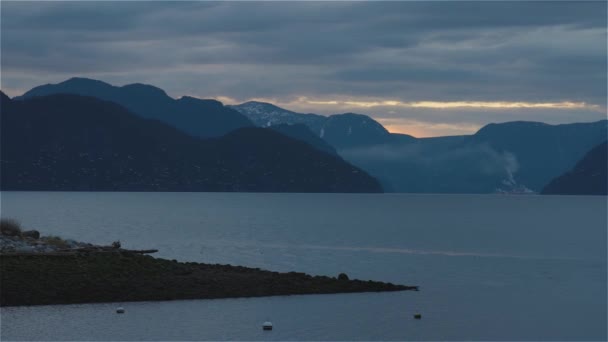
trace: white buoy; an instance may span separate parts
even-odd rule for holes
[[[272,330],[273,328],[273,324],[269,321],[267,321],[263,323],[263,330]]]
[[[116,309],[116,313],[120,314],[125,313],[125,309],[123,307],[119,307]]]

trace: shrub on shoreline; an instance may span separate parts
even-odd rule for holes
[[[0,218],[0,232],[2,235],[11,236],[21,236],[22,230],[21,231],[21,226],[19,222],[13,219],[6,218],[2,218],[1,220]]]

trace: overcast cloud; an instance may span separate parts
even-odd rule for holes
[[[606,117],[606,38],[606,2],[239,2],[13,2],[1,1],[1,87],[12,97],[40,84],[60,82],[74,76],[92,77],[117,85],[140,82],[156,85],[175,97],[188,95],[237,103],[252,99],[265,99],[292,110],[327,114],[351,111],[371,115],[391,129],[420,136],[471,133],[484,124],[516,120],[532,120],[556,123],[599,120]],[[527,104],[517,108],[507,105],[515,102]],[[419,103],[431,101],[437,105],[425,107]],[[463,102],[473,103],[465,108],[454,104]]]

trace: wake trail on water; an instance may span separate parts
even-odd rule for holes
[[[242,241],[244,242],[233,242],[228,244],[233,246],[248,247],[253,247],[259,250],[264,249],[292,249],[315,250],[340,251],[358,252],[387,253],[415,255],[431,255],[455,257],[503,258],[527,260],[560,260],[579,261],[588,260],[590,258],[561,256],[529,255],[502,253],[490,253],[471,251],[460,251],[425,249],[387,247],[367,246],[334,246],[330,245],[292,244],[262,243]]]

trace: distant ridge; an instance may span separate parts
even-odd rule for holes
[[[136,83],[119,87],[97,80],[82,78],[72,78],[57,84],[49,84],[36,87],[14,100],[21,100],[38,96],[57,94],[73,94],[96,97],[100,99],[114,102],[123,106],[132,112],[144,118],[160,120],[173,126],[191,135],[201,137],[219,137],[238,128],[254,126],[251,121],[238,112],[230,108],[223,106],[221,102],[214,100],[203,100],[186,96],[176,100],[168,96],[164,90],[150,85]]]

